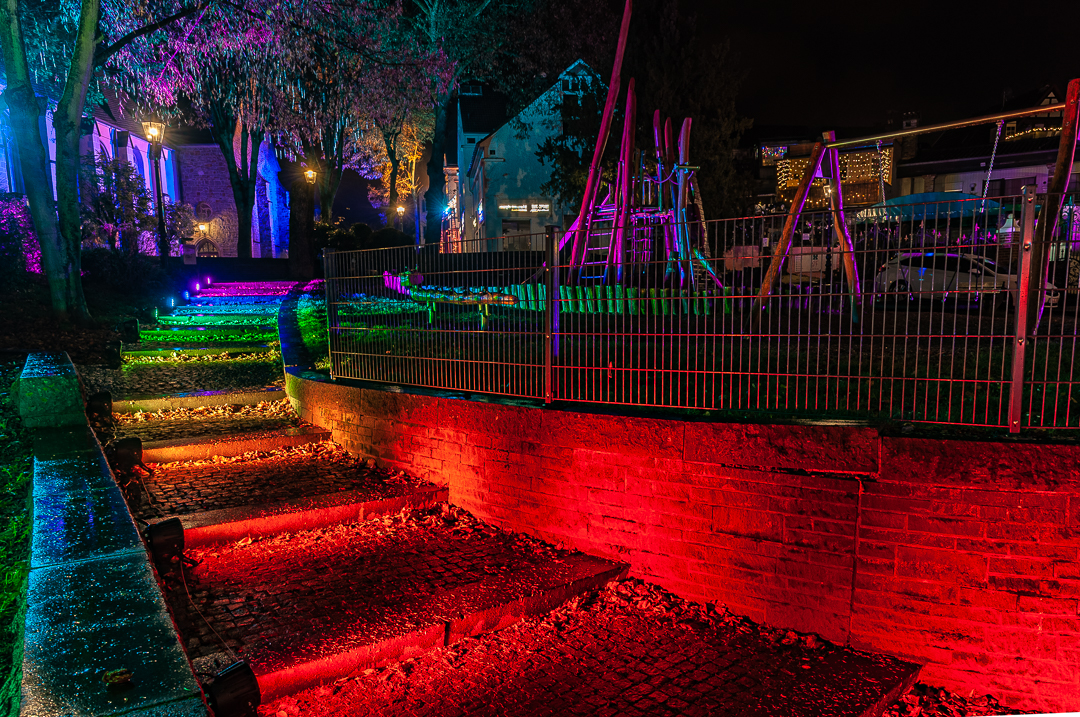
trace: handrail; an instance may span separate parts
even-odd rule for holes
[[[1000,120],[1006,120],[1051,112],[1062,112],[1065,108],[1064,102],[1053,105],[1045,105],[1019,110],[982,116],[975,118],[942,123],[859,138],[828,142],[824,144],[829,148],[848,148],[866,144],[872,144],[878,141],[922,134],[951,129],[994,123]]]

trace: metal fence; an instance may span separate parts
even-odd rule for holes
[[[328,253],[325,263],[333,377],[563,401],[699,409],[762,418],[785,415],[929,422],[978,426],[1080,428],[1080,377],[1075,370],[1078,312],[1077,276],[1080,271],[1080,214],[1070,198],[1048,247],[1047,282],[1040,282],[1031,259],[1039,197],[1030,195],[865,210],[847,215],[859,291],[849,284],[829,212],[803,213],[774,291],[762,301],[761,284],[786,215],[711,221],[698,228],[704,259],[682,279],[658,254],[656,227],[636,227],[621,284],[603,279],[610,228],[595,231],[584,268],[568,268],[569,246],[558,252],[558,233],[466,243],[457,255],[412,248]]]

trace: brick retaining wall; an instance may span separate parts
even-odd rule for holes
[[[346,387],[306,380],[297,371],[287,376],[287,392],[305,419],[330,430],[349,450],[449,487],[450,501],[493,523],[631,564],[633,573],[695,600],[725,602],[732,611],[778,626],[819,633],[829,639],[926,663],[923,680],[952,689],[991,693],[1019,707],[1058,711],[1080,710],[1080,481],[1076,476],[1080,447],[884,437],[873,428],[706,423],[592,414]]]

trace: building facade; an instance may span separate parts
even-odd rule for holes
[[[557,196],[551,196],[541,188],[551,178],[551,168],[540,161],[537,151],[544,141],[563,132],[559,111],[566,95],[578,95],[595,76],[585,62],[579,60],[562,73],[553,85],[513,118],[498,119],[491,104],[481,106],[483,87],[463,86],[464,93],[458,102],[457,137],[456,193],[450,197],[457,219],[457,234],[444,251],[542,250],[545,226],[559,226],[566,209]]]

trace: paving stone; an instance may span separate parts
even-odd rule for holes
[[[411,660],[359,672],[332,685],[316,687],[262,706],[259,715],[364,715],[448,717],[452,715],[718,715],[736,717],[841,717],[862,715],[914,677],[918,666],[898,660],[855,651],[758,626],[725,613],[712,612],[713,618],[692,619],[653,607],[642,608],[603,598],[615,593],[606,591],[596,601],[581,600],[542,618],[528,619],[508,629],[465,640]]]

